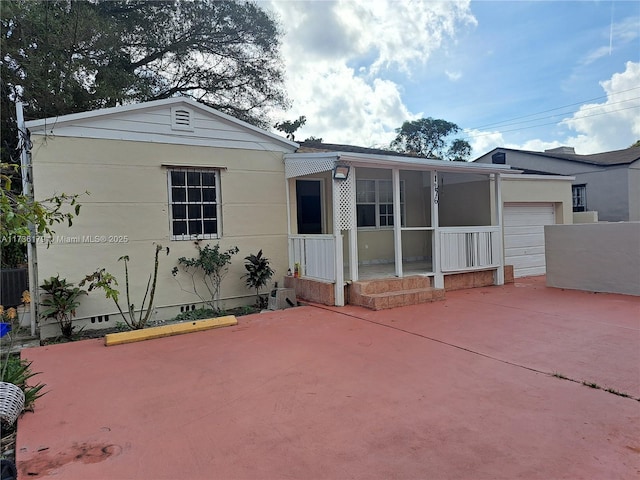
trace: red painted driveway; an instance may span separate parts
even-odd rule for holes
[[[640,474],[640,401],[606,392],[604,387],[640,398],[640,298],[549,289],[539,277],[507,286],[449,292],[445,302],[374,312],[355,307],[336,309],[311,306],[239,318],[239,326],[106,348],[100,339],[23,350],[49,391],[36,405],[36,411],[19,419],[17,458],[21,478],[108,479],[552,479],[592,479],[637,478]],[[577,382],[553,377],[553,373],[599,385],[602,389],[589,388]]]

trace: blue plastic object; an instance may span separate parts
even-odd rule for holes
[[[6,335],[10,330],[11,332],[11,324],[7,323],[0,323],[0,337],[2,337]]]

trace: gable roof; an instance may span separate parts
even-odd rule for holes
[[[298,144],[278,135],[264,130],[200,103],[188,97],[173,97],[171,98],[40,119],[26,122],[26,126],[33,134],[140,141],[166,143],[266,150],[273,148],[288,152],[298,149]],[[176,128],[173,116],[175,110],[193,112],[193,123],[187,128]]]
[[[573,153],[564,153],[561,151],[551,151],[539,152],[498,147],[474,160],[475,163],[480,157],[489,156],[495,152],[507,152],[509,151],[522,153],[549,158],[581,163],[595,165],[604,166],[625,165],[630,164],[640,159],[640,147],[630,147],[625,149],[586,155],[581,155]]]

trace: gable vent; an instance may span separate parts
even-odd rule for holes
[[[194,131],[193,120],[193,112],[189,109],[181,107],[175,107],[171,109],[171,126],[173,130]]]

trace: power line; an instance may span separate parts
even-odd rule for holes
[[[501,134],[504,133],[522,130],[544,126],[557,124],[557,121],[556,121],[528,126],[505,130],[501,130],[497,132],[490,132],[475,134],[468,135],[463,139],[470,139],[477,138],[485,136],[493,135],[497,133]],[[629,107],[603,112],[594,113],[590,115],[581,116],[571,120],[579,120],[596,116],[614,113],[622,111],[636,108],[640,108],[640,105],[635,105]]]
[[[507,123],[501,122],[497,123],[503,123],[502,127],[505,127],[515,125],[522,124],[539,121],[577,113],[604,107],[603,104],[599,104],[577,109],[579,110],[571,110],[557,113],[553,115],[546,117],[540,117],[522,121]],[[616,102],[607,103],[606,106],[616,105],[636,100],[640,100],[640,97],[635,97],[633,98],[627,99]],[[521,118],[526,118],[524,117],[518,117]]]
[[[516,117],[510,118],[502,121],[485,124],[480,126],[471,128],[471,130],[478,130],[486,128],[492,126],[499,125],[516,120],[527,118],[551,112],[578,105],[582,105],[586,103],[598,100],[605,99],[611,96],[620,94],[635,90],[640,89],[640,86],[625,90],[584,100],[575,103],[569,104],[554,108],[534,113]]]

